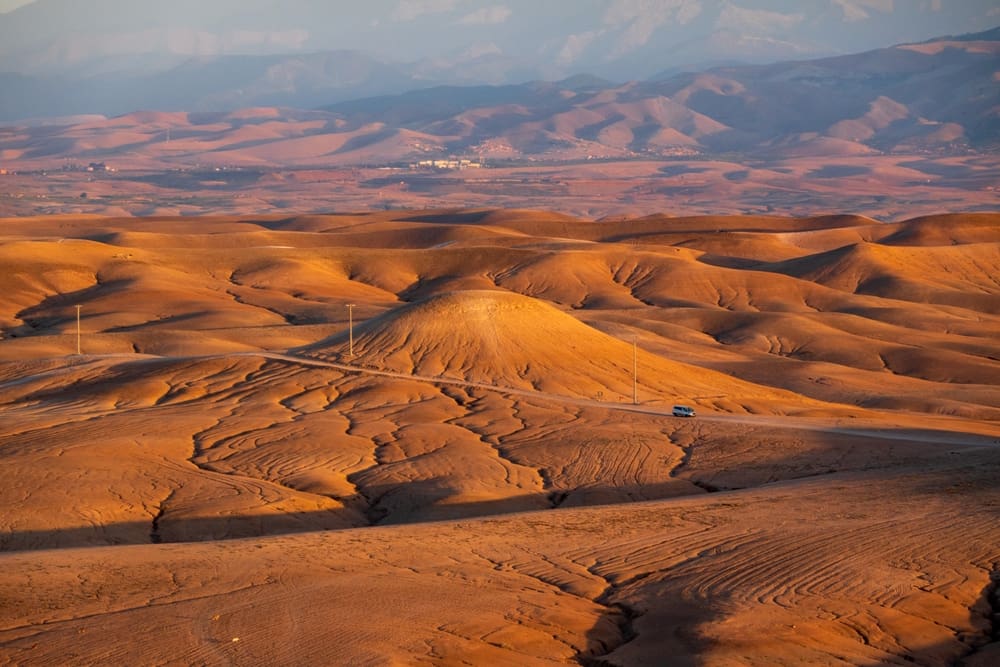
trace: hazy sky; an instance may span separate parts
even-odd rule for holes
[[[616,76],[643,75],[665,66],[732,61],[765,61],[855,52],[944,35],[982,31],[1000,24],[1000,0],[192,0],[0,0],[0,53],[8,71],[29,71],[78,64],[98,58],[118,58],[117,66],[127,66],[131,57],[170,58],[357,50],[386,60],[411,62],[426,59],[474,59],[485,55],[516,59],[544,74],[586,72]]]
[[[0,99],[10,118],[79,113],[119,113],[138,108],[234,108],[250,98],[261,103],[312,106],[439,85],[499,85],[591,75],[618,82],[649,79],[721,65],[801,60],[865,51],[942,36],[985,31],[1000,25],[1000,0],[29,0],[0,0],[0,77],[6,93]]]
[[[536,0],[526,3],[515,0],[366,0],[328,0],[322,3],[309,3],[335,13],[346,23],[380,21],[386,23],[405,23],[428,17],[459,19],[455,25],[501,25],[517,14],[534,13],[542,17],[556,13],[570,20],[581,15],[600,14],[605,24],[637,17],[652,25],[668,20],[685,25],[699,16],[720,10],[726,21],[745,27],[750,24],[795,22],[814,16],[820,11],[833,9],[825,14],[834,29],[838,20],[855,25],[873,17],[891,15],[904,25],[920,23],[913,20],[914,14],[932,15],[945,31],[970,11],[983,15],[991,14],[1000,21],[1000,0],[601,0]],[[280,9],[282,4],[288,4],[292,10],[296,4],[255,0],[236,3],[226,0],[205,0],[195,3],[172,0],[133,0],[129,13],[155,15],[167,11],[183,14],[212,15],[218,8],[235,17],[243,11],[250,13]],[[0,13],[33,3],[59,5],[67,9],[88,7],[99,8],[105,4],[100,0],[0,0]],[[233,9],[244,5],[245,10]]]

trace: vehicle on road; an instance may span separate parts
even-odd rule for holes
[[[672,411],[673,416],[680,417],[695,417],[696,413],[694,409],[690,406],[678,405],[674,405]]]

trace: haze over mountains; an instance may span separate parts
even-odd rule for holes
[[[298,112],[277,108],[235,113],[136,114],[53,129],[9,131],[0,139],[0,157],[13,161],[38,158],[105,158],[127,153],[170,161],[287,165],[386,163],[461,154],[516,159],[532,156],[549,159],[617,158],[739,151],[764,154],[859,155],[888,151],[991,147],[1000,139],[1000,27],[987,32],[904,45],[847,56],[755,66],[734,66],[622,84],[581,76],[554,83],[539,82],[506,86],[440,87],[334,104],[320,111]],[[157,87],[164,91],[160,109],[169,107],[176,90],[185,90],[192,109],[211,103],[221,108],[237,106],[241,100],[278,104],[301,99],[301,94],[280,92],[280,83],[259,81],[236,91],[231,72],[218,69],[215,74],[230,81],[231,88],[184,84],[177,69],[164,74]],[[9,96],[1,103],[9,117],[27,111],[30,97]],[[317,55],[314,62],[321,69],[325,56]],[[303,93],[318,102],[318,91]]]
[[[664,154],[685,147],[704,152],[787,150],[792,146],[816,154],[849,154],[961,144],[988,145],[1000,138],[1000,88],[995,82],[1000,69],[1000,28],[983,33],[820,60],[787,62],[763,66],[739,66],[671,76],[617,86],[584,78],[569,79],[557,84],[532,84],[501,88],[438,88],[386,98],[345,103],[328,107],[354,125],[374,121],[443,139],[448,150],[490,153],[489,146],[477,145],[499,137],[507,138],[515,153],[586,153],[615,158],[632,153]]]
[[[119,114],[139,109],[216,111],[263,104],[310,107],[376,94],[390,94],[437,85],[517,84],[532,80],[556,81],[577,74],[595,75],[616,82],[647,79],[665,71],[675,73],[722,63],[760,63],[850,53],[946,34],[970,33],[996,24],[996,6],[988,0],[898,2],[871,0],[775,0],[765,4],[687,0],[581,0],[568,12],[563,4],[510,0],[379,0],[362,4],[264,0],[166,3],[120,0],[37,0],[0,17],[0,58],[6,102],[0,116],[6,119],[86,113]]]

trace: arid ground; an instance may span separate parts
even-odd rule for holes
[[[0,217],[78,214],[108,216],[295,215],[320,212],[464,208],[526,208],[550,210],[590,219],[646,216],[666,212],[675,215],[806,215],[860,213],[893,222],[944,211],[977,212],[1000,210],[1000,163],[995,149],[905,147],[883,151],[829,137],[745,152],[698,152],[684,146],[642,153],[584,141],[571,133],[537,140],[570,145],[564,150],[515,151],[506,135],[469,149],[451,149],[441,139],[382,127],[340,128],[333,114],[257,108],[203,118],[197,114],[141,112],[115,118],[31,127],[0,127]],[[449,157],[482,166],[458,169],[421,166],[419,161],[448,161]]]
[[[0,219],[0,660],[2,664],[714,665],[997,665],[1000,654],[1000,213],[965,213],[882,222],[855,215],[614,218],[597,221],[535,211],[467,209],[294,216],[112,218],[78,214]],[[695,419],[670,416],[674,403],[695,407]]]
[[[748,164],[740,159],[663,159],[507,165],[453,171],[382,167],[294,167],[219,165],[168,169],[113,159],[105,164],[116,173],[41,168],[0,176],[0,216],[77,215],[124,216],[280,215],[288,217],[308,212],[401,210],[482,207],[545,209],[590,219],[640,217],[669,211],[673,215],[789,215],[860,212],[883,221],[898,221],[942,211],[987,212],[1000,209],[999,163],[995,155],[929,156],[911,155],[790,157]],[[52,160],[38,163],[60,166]]]

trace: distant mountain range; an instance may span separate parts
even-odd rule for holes
[[[376,95],[396,94],[439,85],[509,85],[535,80],[557,81],[584,73],[617,82],[665,77],[727,64],[753,64],[845,54],[941,33],[944,27],[980,30],[996,11],[995,0],[962,0],[943,7],[940,2],[883,2],[879,0],[770,0],[766,2],[687,0],[574,0],[570,12],[567,3],[530,0],[371,0],[361,3],[293,0],[36,0],[0,17],[0,120],[87,114],[117,115],[140,109],[171,111],[225,111],[250,106],[316,107]]]
[[[443,86],[337,103],[313,110],[295,110],[284,106],[256,107],[234,112],[148,112],[0,132],[0,158],[8,165],[34,159],[103,159],[128,154],[133,161],[245,165],[347,165],[410,162],[453,155],[494,160],[566,160],[680,156],[732,152],[764,158],[827,155],[851,156],[880,152],[995,150],[1000,141],[1000,28],[986,32],[888,48],[847,56],[755,66],[726,67],[621,84],[581,75],[560,81],[501,86]],[[219,70],[201,88],[188,88],[190,94],[222,96],[240,86],[236,73]],[[278,105],[289,99],[278,91],[279,75],[269,78],[276,88],[251,95],[249,82],[241,87],[250,102],[268,101]],[[378,66],[366,60],[346,57],[338,61],[361,69]],[[176,70],[162,74],[164,88],[183,79]],[[312,71],[323,72],[323,57],[316,55]],[[15,104],[16,96],[5,94],[3,105]],[[8,93],[17,82],[6,81]]]
[[[838,57],[755,66],[724,67],[619,85],[588,77],[576,77],[559,82],[500,87],[439,87],[400,95],[347,102],[325,107],[351,126],[375,123],[436,138],[452,152],[474,151],[490,154],[501,139],[514,154],[590,155],[604,157],[685,152],[768,151],[817,154],[861,154],[874,151],[915,150],[953,146],[985,147],[1000,140],[1000,28],[990,31]]]

